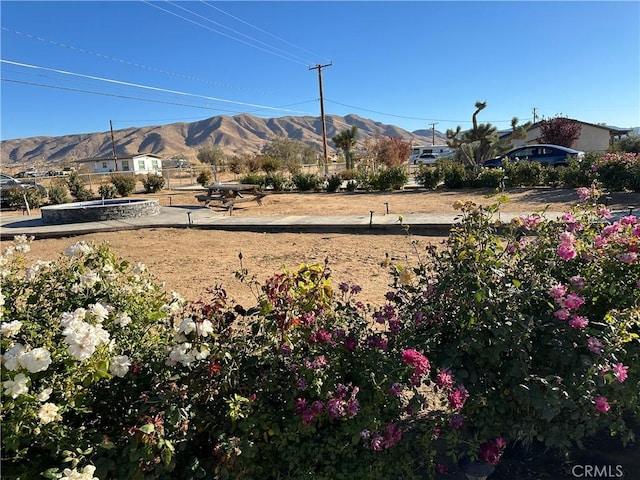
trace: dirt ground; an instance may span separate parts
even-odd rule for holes
[[[256,233],[185,229],[153,228],[144,230],[90,234],[68,238],[37,240],[32,243],[31,260],[57,258],[67,246],[79,241],[106,242],[119,257],[146,264],[159,281],[164,282],[167,290],[177,292],[189,300],[206,299],[206,287],[223,284],[230,297],[242,304],[249,305],[255,300],[249,288],[235,279],[234,274],[240,268],[239,253],[243,255],[243,266],[261,282],[284,268],[294,269],[301,263],[323,263],[327,259],[335,285],[341,282],[358,283],[362,288],[360,301],[381,305],[390,280],[387,255],[393,264],[414,264],[427,243],[440,243],[443,238],[404,235],[400,229],[397,235],[364,234]],[[239,204],[233,211],[234,216],[252,217],[264,215],[329,215],[352,214],[368,215],[370,211],[381,214],[397,215],[422,212],[454,213],[453,202],[471,200],[485,206],[497,200],[486,196],[492,192],[473,189],[453,191],[403,191],[387,193],[288,193],[268,195],[260,206],[253,202]],[[510,201],[502,205],[501,211],[528,213],[547,208],[554,211],[563,210],[576,203],[577,197],[574,191],[549,189],[514,189],[507,193]],[[163,206],[198,205],[194,192],[164,191],[155,195]],[[630,205],[640,205],[640,194],[616,193],[608,202],[613,209],[623,209]]]

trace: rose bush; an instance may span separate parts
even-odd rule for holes
[[[226,478],[368,478],[411,478],[422,469],[433,473],[433,451],[430,438],[415,434],[417,426],[433,432],[419,416],[431,402],[447,401],[429,390],[433,375],[425,352],[405,347],[390,330],[379,328],[372,322],[368,308],[357,301],[358,286],[343,284],[333,289],[326,265],[302,265],[297,270],[276,275],[263,285],[258,296],[258,305],[250,310],[230,303],[221,289],[215,290],[211,301],[199,304],[195,311],[187,312],[179,327],[176,345],[169,356],[181,376],[178,382],[195,413],[189,427],[190,449],[203,453],[198,460],[204,471]]]
[[[426,349],[435,368],[448,369],[452,378],[463,382],[470,396],[459,411],[457,422],[440,425],[453,456],[481,457],[495,463],[497,447],[505,441],[529,444],[536,441],[563,453],[603,428],[629,442],[634,438],[625,421],[626,415],[639,413],[640,371],[640,265],[638,258],[640,223],[634,215],[614,219],[605,207],[594,202],[601,195],[594,187],[578,189],[582,203],[558,219],[546,219],[542,213],[519,218],[509,227],[494,220],[500,204],[485,208],[469,203],[460,203],[461,219],[442,248],[428,247],[425,259],[415,268],[397,270],[395,289],[388,294],[389,308],[395,310],[402,323],[396,327],[406,342]]]
[[[186,305],[177,294],[168,295],[143,266],[116,259],[107,247],[78,243],[68,248],[61,260],[26,265],[27,239],[21,237],[1,256],[2,444],[3,478],[162,479],[228,478],[243,479],[310,478],[402,479],[431,477],[447,470],[445,455],[497,464],[508,444],[540,442],[563,453],[603,428],[632,441],[626,415],[640,415],[640,265],[640,222],[632,215],[615,217],[595,200],[601,195],[595,188],[578,190],[582,203],[558,219],[546,219],[543,212],[518,219],[511,226],[494,221],[500,204],[485,208],[460,203],[461,217],[446,243],[417,252],[416,266],[392,266],[392,287],[383,306],[375,309],[358,301],[359,285],[332,284],[328,265],[302,265],[259,284],[242,269],[237,274],[256,294],[255,306],[236,305],[221,285],[210,289],[210,299]]]
[[[173,478],[410,478],[419,470],[434,474],[431,439],[416,432],[433,431],[420,416],[427,407],[449,401],[429,389],[435,374],[423,349],[406,347],[392,331],[372,322],[372,311],[357,301],[358,285],[331,286],[328,266],[308,265],[274,276],[258,292],[258,304],[249,310],[230,301],[222,287],[211,288],[211,300],[184,305],[178,296],[166,295],[141,266],[117,260],[107,247],[80,243],[70,246],[59,261],[26,265],[27,239],[20,238],[2,256],[2,295],[3,478]]]
[[[0,260],[2,324],[0,328],[2,355],[2,478],[41,478],[41,472],[48,478],[93,478],[95,466],[86,464],[101,456],[104,462],[98,473],[107,471],[110,454],[132,440],[127,430],[138,422],[140,400],[155,380],[158,362],[164,362],[164,346],[169,340],[171,310],[180,300],[167,296],[142,265],[131,265],[118,259],[106,248],[79,243],[67,248],[64,257],[54,262],[37,262],[27,267],[24,256],[30,248],[28,238],[18,237],[15,243],[5,250]]]

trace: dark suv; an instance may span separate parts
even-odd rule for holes
[[[45,187],[38,183],[31,183],[23,182],[8,175],[0,173],[0,206],[5,207],[9,206],[9,191],[14,188],[26,189],[37,188],[43,198],[47,196],[47,191]]]
[[[548,166],[566,166],[570,159],[574,158],[580,160],[584,157],[584,152],[561,146],[545,144],[536,144],[532,145],[527,145],[516,148],[498,157],[485,161],[482,166],[494,168],[502,166],[502,159],[507,158],[509,162],[522,161],[535,161]]]

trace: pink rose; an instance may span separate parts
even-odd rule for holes
[[[562,302],[562,306],[570,310],[575,310],[584,304],[584,298],[576,294],[570,293]]]
[[[598,339],[594,337],[590,337],[587,341],[587,343],[589,350],[593,353],[597,354],[601,354],[604,348],[604,347],[603,343],[598,340]]]
[[[557,252],[560,257],[561,258],[566,261],[570,260],[576,257],[577,253],[574,247],[570,245],[566,245],[562,244],[558,249]]]
[[[602,396],[597,396],[599,397],[595,397],[595,408],[599,411],[603,413],[605,413],[609,411],[610,410],[610,406],[606,397]]]
[[[627,378],[627,374],[628,368],[621,363],[617,363],[613,365],[613,369],[614,375],[616,379],[619,383],[623,383]]]
[[[573,328],[580,329],[584,328],[588,325],[588,321],[585,317],[579,316],[575,316],[568,322],[571,327]]]

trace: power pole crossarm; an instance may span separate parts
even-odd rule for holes
[[[321,119],[322,127],[323,149],[324,160],[325,170],[325,174],[328,174],[328,158],[327,145],[326,126],[324,108],[323,92],[322,73],[322,69],[327,67],[332,66],[332,61],[331,63],[323,65],[318,64],[309,68],[309,70],[316,69],[318,70],[319,87],[320,99]]]

